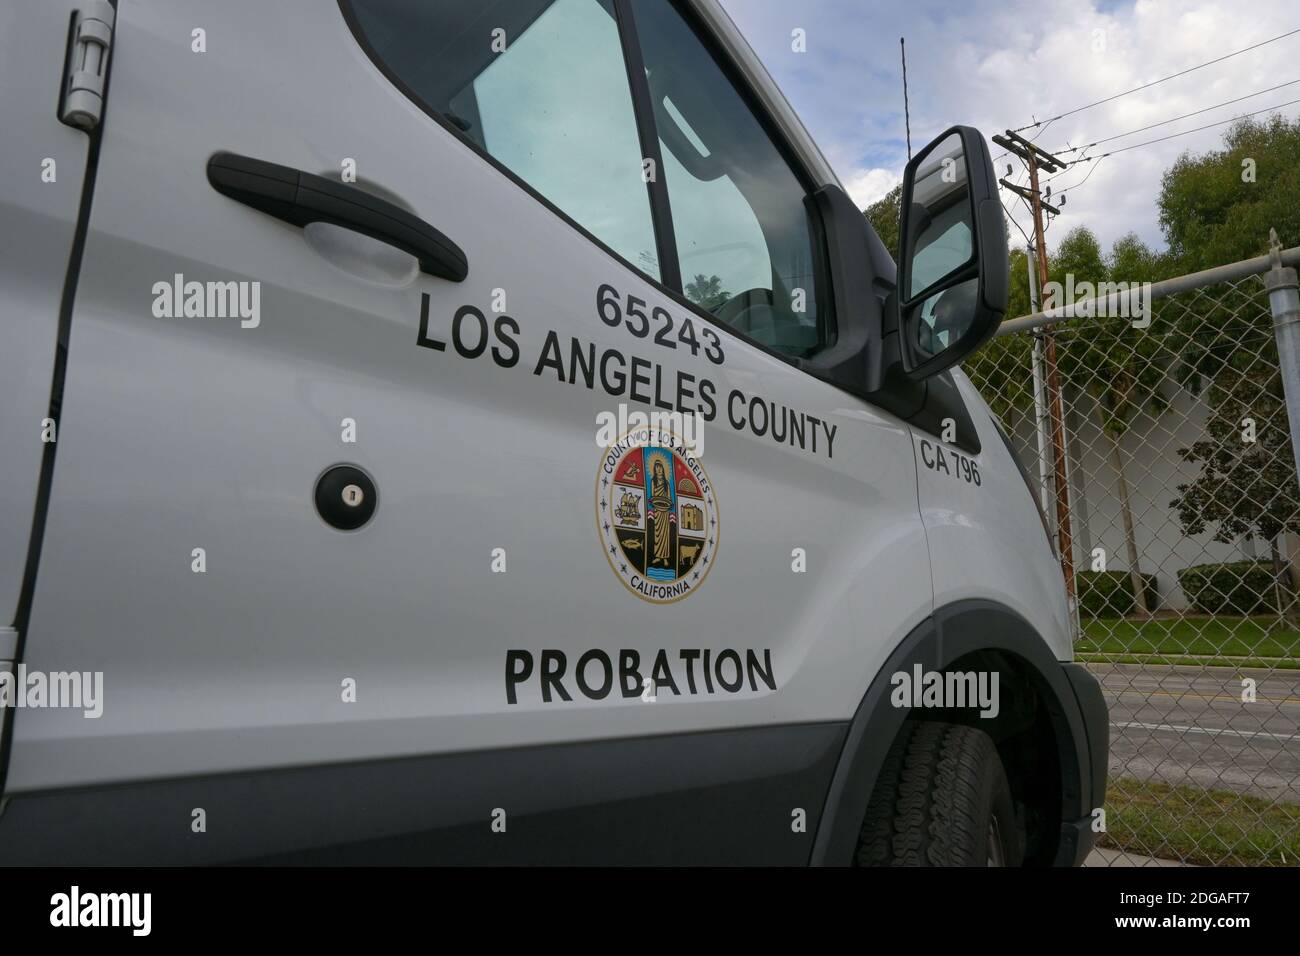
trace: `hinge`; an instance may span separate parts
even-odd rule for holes
[[[63,100],[59,119],[65,124],[90,132],[98,126],[102,116],[106,76],[115,20],[115,10],[108,0],[83,0],[75,14],[70,50],[68,51]]]

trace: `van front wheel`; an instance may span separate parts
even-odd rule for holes
[[[907,721],[890,748],[870,800],[859,839],[856,862],[860,866],[1020,866],[1024,851],[1024,836],[1014,808],[1007,777],[991,736],[975,728],[947,723]]]

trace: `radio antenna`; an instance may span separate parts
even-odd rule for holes
[[[902,63],[902,70],[905,116],[907,149],[909,162],[911,160],[912,152],[910,138],[910,110],[908,100],[907,73],[906,66],[905,39],[900,36],[900,48]]]

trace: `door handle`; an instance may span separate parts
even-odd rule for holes
[[[285,166],[223,151],[212,155],[207,164],[207,177],[215,191],[300,228],[314,222],[330,223],[369,236],[415,256],[422,272],[459,283],[468,275],[468,260],[460,247],[443,233],[416,216],[361,189]]]

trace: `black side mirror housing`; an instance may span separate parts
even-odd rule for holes
[[[863,213],[840,187],[828,184],[811,195],[810,200],[823,233],[832,292],[837,318],[837,326],[831,346],[812,359],[801,362],[800,367],[855,394],[874,392],[882,386],[882,362],[883,301],[895,278],[895,267],[885,246],[877,236]]]
[[[826,185],[810,196],[812,218],[822,230],[837,325],[829,347],[809,358],[794,360],[802,370],[868,401],[929,433],[940,435],[948,420],[957,422],[956,446],[974,455],[980,452],[978,432],[952,380],[940,372],[927,379],[910,378],[904,370],[899,343],[897,271],[890,253],[870,225],[868,219],[839,186]]]
[[[984,137],[974,128],[956,125],[935,139],[906,165],[902,188],[896,314],[886,318],[897,329],[899,358],[906,378],[921,381],[954,366],[992,336],[1008,307],[1010,275],[1003,209],[997,195],[996,175]]]

